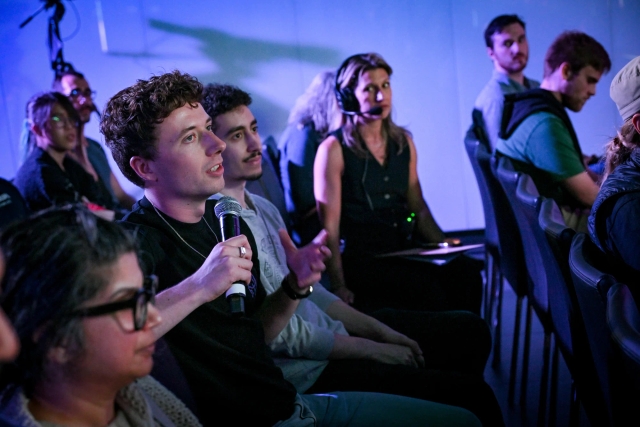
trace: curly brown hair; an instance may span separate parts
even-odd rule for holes
[[[606,73],[611,69],[611,62],[608,54],[602,45],[592,37],[582,32],[574,31],[565,31],[557,37],[547,51],[544,63],[544,78],[548,77],[565,62],[569,64],[572,74],[578,74],[583,67],[591,66],[599,72]]]
[[[612,173],[617,167],[619,165],[627,160],[631,156],[632,152],[640,148],[640,135],[634,126],[632,120],[627,120],[621,127],[616,136],[609,141],[605,147],[605,154],[606,158],[605,163],[605,171],[601,181],[604,182],[610,173]]]
[[[153,76],[148,80],[139,80],[133,85],[119,92],[109,100],[103,113],[100,125],[100,131],[104,135],[106,144],[110,149],[117,164],[124,175],[133,183],[140,187],[144,188],[144,182],[131,167],[129,161],[135,155],[146,159],[153,160],[157,152],[154,132],[156,127],[175,110],[187,104],[195,108],[201,100],[204,86],[194,77],[176,70],[159,76]]]
[[[240,106],[249,106],[252,102],[251,96],[246,92],[233,85],[219,84],[214,83],[206,85],[203,92],[202,105],[205,110],[214,121],[214,128],[216,117],[231,111]]]

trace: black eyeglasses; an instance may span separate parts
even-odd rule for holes
[[[123,327],[128,330],[132,329],[136,331],[141,330],[147,322],[148,310],[148,303],[155,303],[155,298],[158,282],[157,276],[153,275],[145,277],[143,287],[137,290],[133,296],[127,300],[115,302],[97,306],[79,309],[69,314],[70,316],[91,317],[114,313],[126,309],[131,309],[133,313],[133,328],[131,328],[130,322],[123,319],[119,319]]]
[[[71,90],[68,96],[69,97],[75,99],[76,99],[81,96],[86,99],[92,98],[96,96],[96,91],[94,91],[88,88],[84,90],[83,90],[76,88]]]

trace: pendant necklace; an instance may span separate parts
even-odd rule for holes
[[[160,211],[156,208],[154,204],[149,201],[152,206],[157,214],[166,224],[177,236],[182,242],[199,255],[206,260],[207,257],[197,250],[185,240],[169,222],[162,216]],[[216,240],[216,244],[219,243],[216,233],[214,232],[212,228],[203,216],[201,219],[203,220],[211,232],[214,236]]]

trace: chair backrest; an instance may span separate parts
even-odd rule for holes
[[[583,378],[582,380],[589,383],[597,383],[599,394],[585,409],[592,425],[612,425],[611,390],[611,379],[610,370],[612,359],[612,352],[608,328],[606,320],[606,310],[607,294],[609,290],[616,282],[613,276],[605,272],[604,261],[604,256],[585,233],[577,233],[571,246],[569,260],[570,269],[582,318],[584,324],[589,346],[588,356],[592,359],[595,370],[595,378]]]
[[[611,341],[613,346],[614,360],[612,376],[614,377],[612,391],[612,403],[614,420],[621,425],[625,420],[637,419],[637,410],[633,410],[640,400],[640,312],[636,301],[629,287],[621,283],[615,283],[608,292],[607,307],[607,320],[611,336]]]
[[[573,335],[579,334],[581,339],[586,340],[574,288],[569,269],[569,250],[575,231],[565,224],[559,207],[553,199],[541,197],[539,213],[537,220],[537,227],[533,227],[534,235],[540,249],[543,264],[547,279],[551,317],[557,339],[569,368],[573,372],[572,360],[574,355],[573,343],[578,337]]]
[[[492,151],[491,142],[486,132],[484,118],[481,110],[474,108],[472,112],[472,121],[476,137],[479,141],[486,149],[490,154]]]
[[[475,142],[475,160],[481,180],[478,181],[481,193],[484,193],[487,200],[487,211],[491,213],[485,216],[485,223],[490,224],[495,224],[495,237],[492,237],[497,243],[499,254],[497,259],[501,272],[519,297],[527,294],[527,274],[522,245],[515,217],[504,192],[494,173],[495,165],[495,160],[485,145]],[[473,139],[468,139],[464,142],[472,143]]]
[[[286,206],[283,188],[279,176],[277,168],[279,164],[277,157],[277,148],[274,153],[272,144],[267,141],[274,138],[270,137],[266,139],[262,149],[262,176],[257,180],[247,182],[246,187],[249,192],[256,194],[267,199],[276,206],[290,232],[291,224],[290,216],[287,211]]]
[[[513,210],[521,237],[526,266],[530,278],[528,295],[530,301],[544,326],[548,328],[550,322],[549,313],[549,302],[547,278],[540,250],[534,234],[534,227],[538,228],[537,219],[541,200],[538,192],[533,182],[527,174],[516,171],[508,157],[501,157],[498,163],[497,176],[503,188]]]
[[[24,199],[18,190],[10,181],[0,178],[0,229],[2,229],[15,221],[25,218],[29,215],[29,211]]]
[[[481,197],[483,208],[485,223],[485,247],[495,259],[499,257],[499,240],[495,214],[488,186],[477,157],[477,152],[478,146],[482,144],[477,135],[477,127],[474,123],[468,130],[464,140],[465,148],[475,175]]]

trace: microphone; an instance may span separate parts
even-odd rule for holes
[[[375,115],[380,115],[383,111],[382,107],[376,106],[367,111],[363,112],[347,111],[343,111],[342,110],[343,114],[350,115],[357,115],[362,116],[366,114]]]
[[[236,199],[228,196],[223,196],[218,201],[214,208],[215,214],[219,220],[222,233],[222,241],[225,241],[240,234],[239,217],[242,208]],[[240,281],[234,283],[226,292],[226,298],[230,306],[231,314],[235,316],[242,316],[245,312],[244,299],[246,295],[246,284]]]

